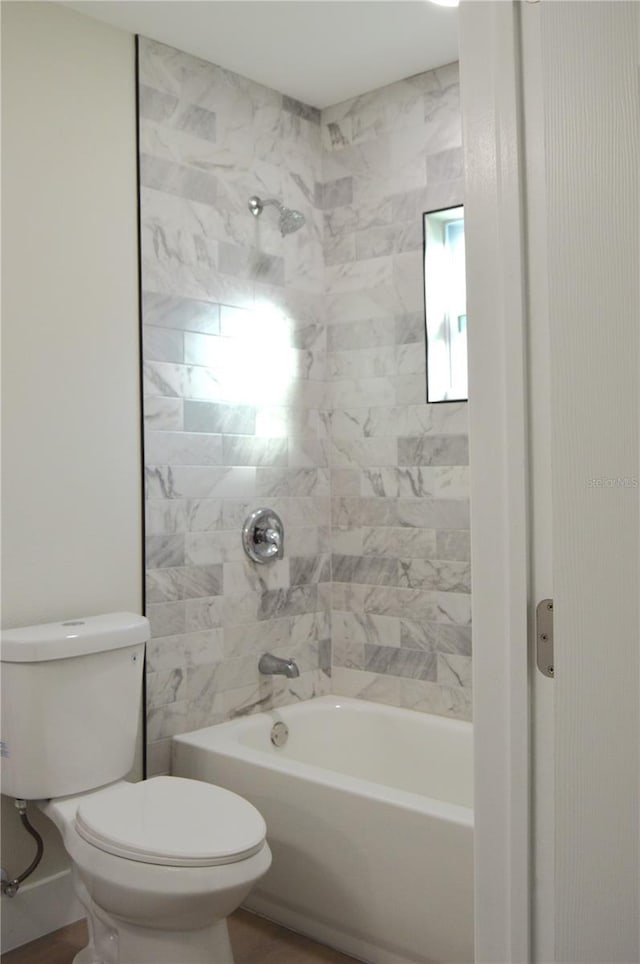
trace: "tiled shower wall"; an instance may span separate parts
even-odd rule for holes
[[[320,115],[285,97],[234,74],[151,41],[140,40],[141,188],[147,504],[147,601],[153,636],[148,648],[148,709],[149,773],[167,769],[170,736],[267,705],[307,697],[330,690],[330,505],[325,433],[325,348],[322,216],[316,202],[321,175]],[[239,534],[248,512],[266,503],[281,514],[286,530],[285,559],[258,567],[244,557]],[[306,215],[306,228],[283,240],[272,207],[255,221],[246,206],[252,194],[277,197]],[[297,658],[301,679],[259,679],[257,657],[264,649]]]
[[[458,68],[455,64],[400,82],[322,111],[324,195],[341,202],[326,213],[324,237],[332,511],[332,588],[333,692],[470,718],[471,656],[467,404],[426,405],[422,241],[422,212],[463,203],[463,183]]]
[[[152,623],[147,675],[149,773],[168,768],[170,736],[247,712],[331,691],[465,716],[470,712],[468,677],[470,660],[466,405],[425,406],[420,212],[461,201],[459,117],[455,66],[421,75],[321,113],[218,67],[150,41],[140,40],[140,143],[147,503],[147,610]],[[285,559],[259,568],[243,556],[239,533],[248,512],[266,503],[281,514],[286,528]],[[254,221],[246,205],[251,194],[277,197],[306,215],[305,228],[281,239],[273,208]],[[300,680],[259,679],[256,660],[265,649],[298,659]]]

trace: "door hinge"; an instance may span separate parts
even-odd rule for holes
[[[553,625],[553,599],[544,599],[536,606],[536,655],[538,668],[543,675],[550,678],[554,678],[554,648]]]

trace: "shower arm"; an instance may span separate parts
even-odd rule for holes
[[[254,196],[249,199],[249,208],[252,214],[257,217],[261,214],[264,207],[268,205],[276,206],[281,213],[283,209],[283,206],[281,202],[275,198],[270,198],[262,199],[257,196]]]

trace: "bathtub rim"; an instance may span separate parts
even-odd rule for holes
[[[326,712],[336,708],[334,704],[338,701],[362,712],[372,709],[385,715],[408,717],[427,717],[456,729],[473,730],[471,722],[371,702],[350,697],[343,697],[327,694],[296,703],[259,712],[173,736],[171,750],[172,772],[177,745],[203,750],[207,749],[228,759],[241,761],[264,771],[274,771],[293,779],[321,786],[336,788],[352,796],[375,799],[381,802],[432,816],[453,824],[474,829],[474,812],[473,807],[446,801],[347,774],[340,771],[284,757],[280,758],[241,743],[230,735],[256,725],[260,718],[272,723],[277,719],[284,719],[293,712],[293,716],[312,705],[326,707]]]

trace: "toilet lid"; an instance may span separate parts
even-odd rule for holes
[[[222,788],[194,780],[175,777],[157,777],[138,783],[122,783],[99,792],[86,799],[78,808],[75,823],[77,832],[91,844],[106,852],[137,861],[168,866],[196,867],[226,864],[244,859],[259,851],[264,843],[267,828],[260,813],[244,798]]]

